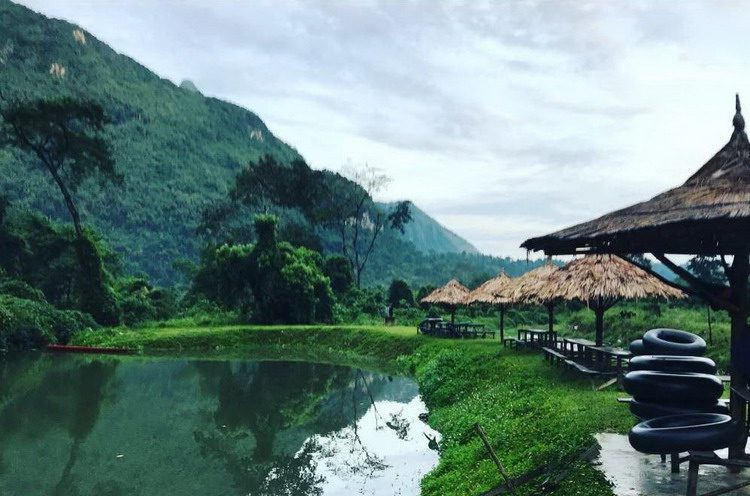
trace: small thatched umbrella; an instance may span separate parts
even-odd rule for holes
[[[548,314],[548,323],[549,331],[553,333],[554,327],[554,307],[556,298],[550,298],[540,297],[540,293],[549,284],[550,278],[560,268],[549,262],[516,278],[509,293],[511,300],[515,302],[534,303],[542,304],[547,308]]]
[[[451,323],[455,322],[455,313],[458,306],[466,304],[466,300],[470,293],[466,287],[460,284],[457,280],[453,279],[443,286],[435,290],[420,301],[420,303],[433,304],[441,306],[447,309],[451,314]]]
[[[681,298],[685,296],[683,292],[668,285],[636,266],[618,257],[611,255],[589,255],[572,261],[562,268],[551,274],[546,285],[540,288],[537,297],[543,300],[553,300],[557,298],[569,300],[577,299],[586,303],[596,313],[596,345],[601,346],[603,342],[603,318],[606,311],[621,300],[655,297],[660,298]]]
[[[543,236],[527,240],[521,245],[530,250],[544,250],[547,255],[593,253],[624,255],[631,253],[651,253],[690,286],[686,290],[708,301],[712,306],[726,310],[731,318],[731,391],[740,391],[747,388],[747,380],[750,375],[750,333],[747,322],[750,312],[750,295],[747,282],[750,275],[750,141],[745,131],[745,123],[737,96],[733,124],[734,130],[728,143],[683,184],[645,201],[586,222]],[[676,254],[720,256],[730,283],[728,287],[718,288],[694,275],[667,257],[669,253]],[[745,422],[747,401],[734,392],[729,402],[734,420],[741,424]],[[744,442],[730,448],[730,458],[744,455]],[[726,257],[732,256],[731,264]]]
[[[471,292],[466,300],[466,304],[481,303],[498,306],[500,314],[500,330],[501,340],[504,336],[504,315],[507,307],[512,301],[509,294],[512,288],[513,280],[503,272],[496,277],[488,280]]]

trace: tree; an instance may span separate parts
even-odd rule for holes
[[[326,230],[329,235],[333,233],[337,239],[337,246],[330,249],[339,251],[349,262],[357,287],[361,287],[362,273],[366,267],[377,241],[384,229],[397,229],[403,233],[405,225],[411,221],[410,203],[406,201],[400,202],[390,211],[385,211],[374,202],[372,195],[380,191],[390,182],[389,178],[374,168],[367,166],[345,168],[342,174],[311,169],[302,159],[297,159],[288,164],[280,164],[269,154],[256,161],[238,173],[229,195],[229,201],[216,204],[204,211],[199,232],[207,236],[230,233],[231,216],[240,205],[261,211],[273,209],[290,209],[302,214],[312,231]],[[293,236],[300,240],[305,238],[298,233]]]
[[[107,122],[103,108],[95,102],[65,97],[47,100],[43,99],[10,102],[0,96],[2,103],[0,107],[0,146],[12,146],[33,157],[40,168],[49,174],[60,191],[74,226],[75,236],[74,242],[79,272],[75,282],[80,309],[92,314],[97,321],[103,324],[115,324],[119,318],[111,289],[105,285],[107,277],[102,264],[101,255],[97,242],[84,234],[79,213],[73,195],[87,178],[96,178],[103,182],[122,183],[122,177],[117,173],[110,144],[104,136],[104,126]]]
[[[692,274],[698,277],[702,280],[712,285],[718,285],[723,286],[727,284],[727,279],[724,270],[723,262],[718,257],[696,256],[688,261],[687,268]]]
[[[338,255],[334,255],[327,258],[324,263],[323,270],[324,274],[330,279],[332,290],[338,295],[344,294],[350,290],[353,285],[353,276],[349,262],[345,257]]]
[[[394,307],[399,307],[402,301],[406,303],[408,306],[412,306],[414,303],[413,295],[408,285],[405,281],[398,279],[392,281],[389,287],[388,298],[388,303]]]
[[[243,311],[251,311],[254,320],[263,323],[297,323],[330,322],[333,318],[334,298],[329,279],[323,274],[323,260],[321,254],[303,247],[295,247],[287,242],[278,241],[276,233],[276,217],[271,215],[257,215],[254,222],[258,241],[252,245],[222,245],[217,248],[206,250],[193,283],[193,292],[207,297],[227,308],[238,308]]]
[[[61,192],[78,238],[83,238],[81,220],[73,195],[84,180],[93,177],[119,184],[123,180],[116,170],[110,144],[104,136],[104,126],[107,122],[103,108],[95,102],[66,97],[50,100],[39,99],[26,102],[8,102],[3,99],[4,104],[0,108],[0,144],[14,147],[35,157],[38,165],[49,174]]]
[[[329,197],[332,201],[330,207],[328,223],[338,233],[341,252],[349,261],[354,272],[357,288],[361,287],[362,274],[373,251],[377,240],[385,228],[397,229],[403,233],[406,224],[411,221],[410,203],[407,201],[399,202],[391,212],[386,212],[375,204],[372,195],[384,189],[391,180],[377,169],[366,165],[359,167],[349,166],[343,170],[343,176],[360,187],[358,188],[337,188],[329,192]]]

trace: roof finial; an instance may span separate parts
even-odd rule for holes
[[[736,113],[733,119],[733,125],[737,131],[744,131],[745,124],[744,119],[741,113],[741,109],[739,96],[740,95],[736,94]]]

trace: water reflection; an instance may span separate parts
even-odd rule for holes
[[[419,479],[437,463],[437,454],[428,448],[426,438],[437,435],[417,418],[425,410],[413,381],[344,367],[298,362],[258,361],[198,361],[190,360],[37,355],[21,355],[0,361],[0,494],[105,495],[133,494],[278,495],[386,494],[419,494]]]

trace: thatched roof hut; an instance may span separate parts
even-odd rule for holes
[[[526,240],[521,246],[531,250],[544,250],[547,255],[593,252],[610,253],[637,253],[652,252],[680,254],[734,254],[739,248],[745,249],[750,239],[750,143],[744,129],[745,124],[740,109],[739,97],[737,97],[733,133],[728,143],[683,184],[645,201],[600,217],[547,235]]]
[[[470,292],[466,287],[461,285],[455,278],[443,286],[434,290],[433,292],[423,298],[420,303],[439,305],[449,310],[451,314],[451,321],[454,322],[456,308],[460,305],[465,305]]]
[[[485,282],[471,292],[466,301],[467,304],[483,303],[499,307],[500,317],[500,321],[499,326],[501,339],[504,339],[504,317],[506,308],[512,301],[509,294],[512,288],[513,280],[502,271],[499,275]]]
[[[552,263],[545,263],[545,264],[524,274],[520,277],[516,278],[508,294],[509,298],[513,301],[518,302],[543,304],[555,299],[541,296],[541,293],[546,290],[552,275],[560,269]]]
[[[750,374],[750,334],[747,323],[750,312],[750,295],[747,282],[750,275],[750,143],[744,129],[745,123],[737,96],[732,135],[728,143],[683,184],[651,199],[569,228],[525,241],[522,246],[531,250],[544,250],[546,254],[608,253],[620,255],[631,253],[651,253],[690,286],[684,289],[703,298],[715,307],[727,310],[731,317],[732,390],[747,389],[747,378]],[[716,288],[698,278],[668,258],[665,254],[721,255],[730,288]],[[734,420],[738,423],[744,423],[747,402],[734,394],[730,403]],[[729,457],[739,456],[745,450],[732,446]],[[724,255],[732,255],[731,265]]]
[[[548,298],[540,297],[540,293],[549,284],[550,278],[559,268],[550,262],[541,266],[526,273],[515,279],[508,294],[511,300],[515,302],[541,304],[547,307],[548,313],[548,326],[551,333],[554,329],[554,310],[555,298]]]
[[[685,296],[683,292],[660,281],[642,269],[618,257],[611,255],[589,255],[574,260],[550,275],[548,284],[541,288],[539,297],[544,300],[558,298],[569,300],[578,299],[592,306],[599,299],[606,302],[626,299],[653,298],[681,298]]]
[[[681,298],[685,296],[684,292],[664,283],[644,270],[618,257],[611,255],[589,255],[574,260],[559,270],[553,272],[548,279],[548,283],[541,287],[537,296],[541,300],[553,300],[557,298],[568,300],[578,299],[586,303],[596,313],[596,345],[601,346],[603,342],[603,316],[606,311],[621,300],[626,299],[651,298]]]
[[[470,293],[466,301],[467,304],[482,303],[493,305],[504,305],[512,302],[509,292],[512,288],[513,280],[503,272],[497,276],[488,280],[472,291]]]

